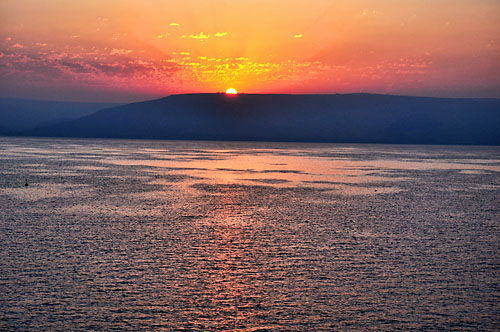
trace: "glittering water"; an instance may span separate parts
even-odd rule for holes
[[[0,138],[0,330],[38,331],[113,330],[144,331],[264,331],[498,330],[500,319],[500,147],[457,147],[221,142],[200,142]],[[23,187],[26,176],[30,186]]]

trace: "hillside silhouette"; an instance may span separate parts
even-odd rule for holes
[[[160,139],[226,140],[283,141],[430,144],[473,144],[500,145],[500,99],[459,99],[416,97],[366,94],[312,95],[246,94],[232,96],[217,94],[191,94],[173,95],[160,99],[130,104],[102,110],[79,119],[26,132],[30,135],[47,136]]]
[[[112,103],[96,103],[74,102],[64,102],[39,100],[4,98],[0,98],[0,135],[18,135],[38,127],[51,125],[67,121],[74,120],[93,113],[104,108],[116,106],[120,104]]]

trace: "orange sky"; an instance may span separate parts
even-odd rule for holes
[[[361,92],[460,97],[500,97],[500,2],[496,0],[353,0],[347,1],[307,0],[211,0],[172,1],[164,0],[1,0],[0,5],[0,96],[13,97],[67,100],[124,102],[159,97],[173,93],[225,91],[229,86],[248,93],[330,93]]]

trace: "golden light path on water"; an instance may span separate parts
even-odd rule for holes
[[[413,159],[377,160],[360,161],[349,158],[310,156],[310,151],[304,150],[289,150],[282,155],[280,150],[269,149],[265,150],[249,150],[207,150],[203,151],[210,158],[196,158],[197,152],[192,155],[185,153],[182,158],[169,158],[169,151],[149,150],[153,159],[135,159],[129,160],[110,158],[103,159],[106,162],[119,165],[149,166],[157,168],[160,173],[162,168],[180,172],[187,170],[196,177],[209,180],[218,184],[240,184],[249,185],[253,184],[270,185],[279,187],[304,186],[325,187],[334,190],[339,190],[346,194],[371,194],[374,190],[361,187],[351,186],[347,184],[374,183],[388,181],[405,181],[404,175],[387,177],[393,171],[404,169],[413,170],[428,170],[451,169],[461,170],[465,172],[500,171],[500,166],[494,166],[495,160],[474,160],[474,165],[463,159],[422,161]],[[333,154],[337,152],[348,153],[351,148],[336,148],[327,152]],[[396,188],[377,188],[382,192],[394,192],[400,190]],[[187,181],[182,183],[187,188],[194,183]],[[190,160],[191,156],[197,159]],[[162,179],[157,181],[162,184]]]

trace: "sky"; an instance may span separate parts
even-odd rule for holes
[[[231,87],[246,93],[342,93],[363,92],[406,95],[450,97],[487,97],[500,98],[500,1],[496,0],[262,0],[37,0],[0,0],[0,96],[54,100],[128,102],[157,98],[176,93],[219,92]]]

